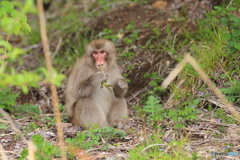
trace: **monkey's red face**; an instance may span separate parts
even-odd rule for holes
[[[92,55],[95,61],[95,65],[97,69],[101,71],[102,70],[106,68],[107,66],[106,58],[107,54],[108,53],[104,50],[96,50],[92,52]]]

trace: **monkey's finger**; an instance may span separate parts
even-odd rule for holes
[[[117,88],[123,89],[127,87],[127,83],[123,80],[119,80],[116,85]]]

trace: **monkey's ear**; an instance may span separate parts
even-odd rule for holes
[[[118,56],[116,54],[116,49],[114,43],[108,40],[104,39],[105,41],[104,49],[108,52],[111,54],[109,55],[112,55],[114,57]]]
[[[89,43],[87,46],[86,44],[85,53],[86,54],[89,56],[92,56],[92,52],[94,51],[93,45],[92,47]]]

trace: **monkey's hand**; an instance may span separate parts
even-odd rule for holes
[[[128,87],[128,86],[127,82],[123,79],[120,79],[116,81],[113,87],[114,93],[116,97],[122,97],[126,94]]]
[[[90,77],[90,80],[92,84],[93,85],[97,85],[102,82],[107,80],[107,78],[108,78],[106,73],[102,72],[98,72],[94,74]]]
[[[116,88],[120,89],[124,89],[128,87],[128,86],[127,82],[123,79],[120,79],[116,81],[115,86]]]

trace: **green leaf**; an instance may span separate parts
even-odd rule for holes
[[[156,72],[152,72],[152,77],[156,78],[157,76],[158,78],[158,73]]]
[[[0,7],[0,17],[7,15],[6,14],[6,9],[2,7]]]
[[[17,21],[15,21],[12,29],[12,32],[16,34],[16,35],[19,34],[20,30],[22,25],[21,22]]]
[[[1,26],[2,31],[8,33],[6,34],[11,34],[14,32],[12,31],[14,27],[15,19],[10,17],[3,17],[1,20],[0,26]]]
[[[152,31],[157,35],[155,36],[160,36],[160,29],[156,27],[154,28],[152,28]]]
[[[223,9],[219,6],[214,6],[214,9],[218,10],[222,10]]]
[[[196,105],[200,103],[200,99],[198,98],[199,99],[195,99],[193,102],[194,105]]]
[[[14,11],[14,7],[12,3],[8,1],[2,1],[1,3],[2,7],[6,9],[7,12],[12,13],[10,12]]]
[[[228,49],[230,53],[234,53],[237,49],[236,49],[233,47],[229,45],[226,47]]]
[[[27,34],[27,33],[31,32],[31,27],[28,23],[24,22],[22,22],[22,28],[23,32]]]
[[[229,11],[234,11],[238,9],[234,7],[230,7],[226,9]]]
[[[152,86],[157,86],[157,82],[153,81],[152,82],[151,81],[149,85]]]
[[[220,22],[221,20],[221,22],[224,26],[228,26],[228,19],[226,17],[222,17],[224,18],[221,18]]]
[[[224,33],[223,38],[227,40],[231,38],[231,35],[229,34],[225,34]]]
[[[13,11],[11,14],[12,17],[19,19],[19,21],[23,22],[27,22],[27,18],[25,14],[17,11]]]
[[[24,94],[27,94],[28,92],[28,87],[26,86],[20,86]]]
[[[146,78],[150,77],[150,73],[146,73],[142,76],[145,78]]]
[[[239,23],[240,22],[240,18],[233,15],[231,16],[230,17],[230,21],[232,21],[236,23]],[[238,25],[237,24],[237,26],[238,26]]]
[[[234,31],[234,35],[240,35],[240,29],[235,29]]]
[[[12,47],[10,43],[6,41],[2,40],[0,40],[0,46],[5,48],[8,52],[11,52],[12,51]]]
[[[240,44],[239,43],[235,43],[234,46],[236,49],[240,50]]]
[[[25,3],[22,9],[22,12],[25,13],[37,13],[37,10],[34,4],[34,0],[25,0]]]
[[[16,59],[19,55],[21,55],[25,54],[24,50],[23,50],[19,48],[14,48],[12,52],[9,54],[8,53],[8,58],[11,58],[12,60]]]

